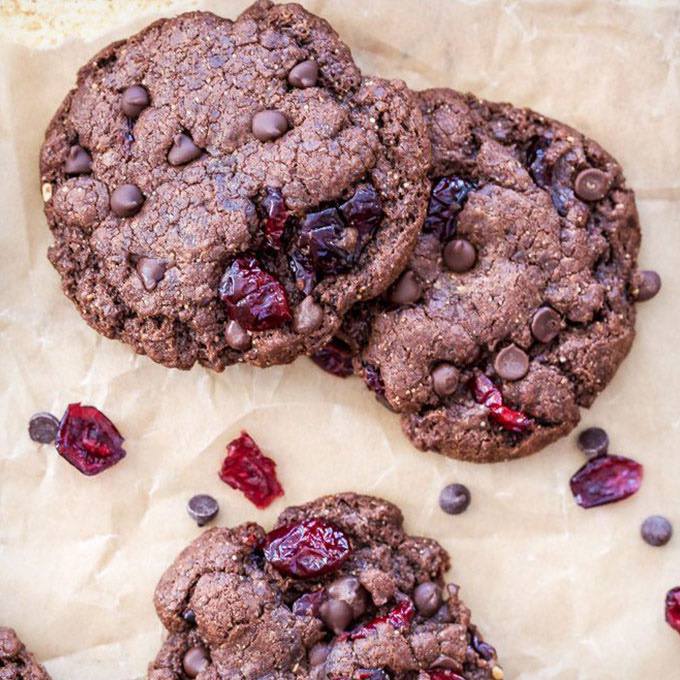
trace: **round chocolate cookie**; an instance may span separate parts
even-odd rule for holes
[[[528,455],[569,432],[579,420],[579,407],[588,407],[612,377],[629,350],[634,336],[635,302],[639,289],[639,274],[636,270],[640,233],[633,192],[627,188],[619,164],[597,144],[571,128],[526,109],[482,101],[450,90],[433,90],[420,94],[421,107],[429,127],[433,150],[430,204],[417,248],[402,278],[381,302],[360,306],[345,323],[344,335],[361,348],[357,366],[371,389],[392,409],[402,414],[403,429],[417,447],[476,462],[498,461]],[[405,276],[410,276],[409,294],[400,298]]]
[[[361,76],[348,49],[328,24],[294,4],[278,5],[260,0],[234,21],[197,11],[155,23],[133,37],[107,47],[79,71],[77,82],[50,123],[40,157],[45,210],[54,239],[48,256],[62,277],[63,289],[90,325],[108,337],[119,338],[166,366],[188,368],[197,361],[216,370],[242,360],[261,366],[289,361],[324,344],[339,326],[343,315],[354,302],[376,296],[390,284],[410,257],[427,207],[429,140],[415,97],[402,82]]]
[[[422,680],[487,680],[504,677],[493,648],[482,640],[453,584],[445,585],[443,577],[449,566],[449,556],[436,541],[405,535],[400,509],[380,499],[348,493],[324,497],[302,506],[286,508],[269,534],[254,522],[233,528],[211,528],[187,547],[162,577],[155,592],[156,611],[170,634],[149,669],[148,680],[181,680],[187,678],[273,678],[381,680],[415,678]]]
[[[50,680],[50,676],[32,654],[27,651],[13,629],[0,626],[0,679],[5,680]]]

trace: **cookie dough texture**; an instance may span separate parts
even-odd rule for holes
[[[42,666],[25,647],[12,628],[0,626],[0,680],[50,680],[50,677]]]
[[[362,77],[346,46],[328,24],[294,4],[278,5],[260,0],[234,21],[198,11],[156,22],[134,36],[106,47],[79,71],[76,87],[69,93],[48,127],[40,161],[46,215],[54,238],[48,257],[61,276],[64,291],[91,327],[170,367],[188,368],[197,362],[217,370],[240,360],[262,365],[287,362],[324,344],[354,301],[377,295],[391,283],[411,255],[426,206],[429,141],[415,99],[402,82]],[[322,309],[321,322],[295,330],[291,321],[280,328],[252,333],[250,340],[240,336],[239,350],[228,346],[225,334],[228,319],[217,289],[227,266],[239,255],[257,256],[265,250],[262,205],[268,187],[278,187],[294,220],[350,199],[358,187],[369,185],[378,193],[384,217],[352,268],[340,274],[319,276],[310,297]],[[285,286],[293,317],[304,297],[296,286],[285,244],[281,254],[269,256],[266,267]],[[118,216],[124,206],[112,192],[128,183],[140,188],[144,201],[136,215]],[[125,116],[138,105],[123,105],[123,91],[141,85],[150,97],[136,118]],[[320,71],[314,87],[288,76],[296,64],[312,60]],[[280,115],[252,121],[262,110],[274,110],[288,121],[288,131],[264,142],[268,125],[281,123]],[[89,172],[86,158],[72,147],[79,146],[92,157]],[[199,158],[185,151],[198,146]]]

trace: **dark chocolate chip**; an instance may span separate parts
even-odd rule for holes
[[[182,666],[185,673],[188,677],[192,679],[207,668],[209,664],[209,657],[204,647],[200,645],[193,646],[184,655],[182,661]]]
[[[400,305],[410,304],[415,302],[422,296],[422,287],[417,277],[413,271],[407,270],[401,276],[390,291],[389,298],[391,302]]]
[[[609,176],[604,172],[595,168],[590,168],[582,171],[577,175],[574,184],[574,190],[577,196],[585,201],[597,201],[603,198],[607,193],[609,189]]]
[[[67,174],[87,174],[91,172],[92,162],[92,157],[88,151],[79,145],[72,145],[69,150],[68,155],[64,164],[64,172]]]
[[[313,296],[306,296],[294,311],[293,327],[295,331],[300,334],[310,333],[318,328],[323,323],[323,309],[319,304],[315,302]]]
[[[192,627],[196,626],[196,619],[195,612],[191,609],[186,609],[182,614],[182,618],[188,625]]]
[[[588,456],[592,457],[600,455],[604,455],[608,452],[609,439],[605,430],[598,427],[591,427],[582,431],[578,436],[577,443],[580,450]]]
[[[199,527],[203,526],[214,519],[217,515],[219,511],[219,505],[215,498],[206,494],[199,494],[194,496],[188,501],[187,510],[189,514]]]
[[[130,118],[137,118],[144,109],[150,105],[150,98],[147,90],[142,85],[133,85],[123,91],[121,99],[121,108],[124,114]]]
[[[169,163],[174,166],[178,166],[186,164],[195,159],[201,156],[203,150],[194,143],[190,136],[183,133],[178,133],[174,138],[174,142],[168,154],[167,158]]]
[[[238,351],[246,351],[251,347],[252,341],[251,337],[247,331],[235,320],[231,320],[227,324],[225,331],[225,339],[229,347]]]
[[[309,665],[312,667],[321,665],[325,662],[330,650],[330,645],[325,643],[316,643],[309,651],[308,655]]]
[[[477,254],[474,247],[469,241],[462,239],[455,239],[446,244],[443,251],[443,259],[446,266],[449,270],[458,273],[463,273],[472,269],[476,261]]]
[[[59,420],[52,414],[44,412],[40,412],[33,415],[30,419],[28,429],[30,438],[37,443],[49,444],[55,441],[59,425]]]
[[[494,360],[494,367],[497,373],[503,380],[512,381],[520,380],[527,374],[529,367],[529,359],[526,353],[520,348],[513,344],[499,351]]]
[[[272,141],[282,136],[289,128],[289,124],[285,115],[278,111],[274,110],[265,110],[257,113],[253,116],[252,123],[252,131],[254,135],[261,142]]]
[[[312,60],[305,60],[292,68],[288,75],[288,81],[291,86],[299,88],[304,88],[313,87],[317,82],[319,70],[316,62]]]
[[[440,493],[439,502],[440,508],[446,513],[455,515],[464,512],[468,507],[471,500],[471,496],[469,490],[464,485],[455,483],[446,486]]]
[[[352,621],[354,617],[352,607],[347,603],[341,600],[329,599],[322,603],[319,609],[319,614],[321,619],[334,634],[338,635],[346,629]]]
[[[148,291],[154,290],[159,282],[163,279],[168,264],[163,260],[157,258],[141,256],[137,260],[135,266],[136,271],[142,281],[144,288]]]
[[[338,578],[327,587],[327,591],[329,598],[346,602],[352,609],[354,618],[358,618],[366,611],[367,603],[367,592],[360,583],[359,579],[353,576],[349,575]]]
[[[534,315],[531,322],[531,331],[536,340],[542,343],[549,343],[557,336],[560,330],[561,322],[560,316],[553,308],[545,306],[538,309]]]
[[[432,370],[431,375],[434,390],[437,395],[441,397],[445,397],[449,396],[455,392],[459,383],[459,372],[457,368],[448,363],[440,363]]]
[[[656,296],[661,287],[661,279],[659,275],[656,271],[646,270],[639,272],[640,279],[637,292],[636,299],[639,302],[646,301]]]
[[[139,212],[144,202],[144,197],[139,187],[133,184],[124,184],[117,187],[111,195],[110,203],[112,211],[119,217],[129,217],[134,215]]]
[[[643,523],[641,527],[641,534],[644,541],[650,545],[656,547],[664,546],[670,541],[673,532],[671,523],[665,517],[656,515],[647,518]]]
[[[418,585],[414,591],[413,598],[415,605],[420,615],[427,618],[432,617],[438,610],[442,603],[442,594],[441,589],[437,584],[430,582],[425,582]]]

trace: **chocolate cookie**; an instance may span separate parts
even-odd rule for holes
[[[361,76],[348,49],[328,24],[294,4],[276,5],[260,0],[234,21],[197,11],[157,22],[132,37],[107,47],[79,71],[77,82],[50,123],[40,157],[45,210],[54,239],[48,256],[62,277],[63,289],[92,328],[109,337],[119,338],[168,367],[190,368],[197,361],[218,371],[239,360],[259,365],[283,363],[323,345],[339,326],[343,315],[355,301],[375,296],[388,286],[408,261],[427,207],[429,143],[417,102],[402,82]]]
[[[27,651],[13,629],[0,626],[0,679],[5,680],[50,680],[50,676],[32,654]]]
[[[449,565],[449,556],[436,541],[405,535],[400,509],[380,499],[350,493],[324,497],[302,506],[285,509],[270,534],[254,522],[233,528],[210,528],[186,548],[162,577],[154,594],[157,613],[170,634],[149,670],[149,680],[178,680],[186,678],[293,678],[377,680],[416,678],[423,680],[482,680],[503,678],[493,647],[484,642],[470,619],[470,612],[460,599],[457,586],[444,584],[443,576]]]
[[[344,335],[361,348],[358,368],[370,388],[395,411],[401,412],[404,430],[417,447],[476,462],[498,461],[528,455],[569,432],[579,420],[579,407],[588,407],[609,381],[631,347],[634,335],[634,302],[639,293],[640,273],[635,270],[640,234],[633,192],[626,187],[620,166],[602,147],[573,129],[530,110],[484,101],[448,90],[432,90],[420,94],[421,107],[428,123],[433,149],[430,202],[423,230],[408,268],[382,302],[359,307],[345,325]]]

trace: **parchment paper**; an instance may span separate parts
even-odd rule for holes
[[[83,62],[111,40],[126,36],[157,17],[200,5],[234,17],[246,1],[215,2],[0,3],[3,11],[0,92],[0,622],[13,625],[57,680],[131,680],[142,677],[163,636],[152,607],[152,590],[163,569],[199,531],[185,513],[185,501],[197,491],[215,494],[222,506],[218,521],[229,525],[253,518],[267,526],[284,506],[347,489],[381,495],[401,505],[411,531],[438,538],[453,555],[453,577],[511,679],[655,679],[680,677],[680,637],[662,621],[665,591],[680,584],[680,535],[662,550],[646,546],[639,537],[639,524],[650,513],[666,513],[680,530],[679,306],[680,266],[680,6],[676,3],[593,1],[548,2],[352,0],[304,3],[328,18],[351,46],[362,68],[405,80],[414,88],[449,85],[536,108],[585,130],[619,158],[638,197],[643,226],[642,265],[661,271],[664,287],[658,298],[639,306],[638,335],[632,354],[582,423],[603,425],[610,433],[613,452],[631,455],[646,465],[645,485],[637,496],[618,505],[585,511],[574,505],[567,480],[583,461],[572,436],[526,461],[479,467],[416,451],[401,434],[398,419],[381,407],[359,381],[331,379],[303,358],[291,366],[260,370],[239,365],[219,375],[197,368],[187,373],[165,369],[90,330],[60,291],[58,278],[44,256],[50,238],[42,212],[37,157],[44,129]],[[33,444],[25,433],[29,416],[40,409],[60,413],[71,400],[102,407],[127,437],[128,459],[96,478],[84,478],[49,447]],[[286,496],[262,513],[216,477],[226,444],[244,427],[277,462]],[[468,484],[474,497],[470,511],[458,517],[445,516],[436,506],[439,489],[453,480]],[[48,42],[60,46],[42,52],[30,46]]]

